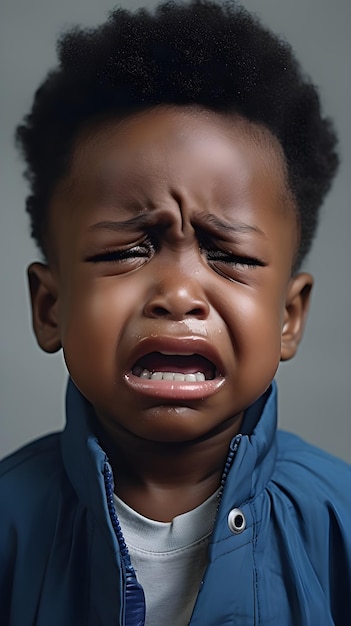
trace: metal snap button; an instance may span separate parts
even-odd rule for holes
[[[246,520],[244,515],[241,509],[236,508],[231,510],[228,516],[228,525],[231,532],[235,534],[240,534],[245,530],[246,526]]]

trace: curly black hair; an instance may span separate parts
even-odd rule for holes
[[[335,132],[330,121],[322,116],[317,90],[304,75],[289,45],[262,26],[258,20],[235,2],[218,3],[211,0],[193,0],[188,3],[163,2],[152,12],[142,9],[134,13],[123,9],[115,9],[103,25],[92,29],[75,28],[62,35],[58,42],[59,67],[50,72],[36,93],[32,109],[16,132],[16,139],[27,163],[26,176],[31,186],[31,193],[26,202],[31,221],[31,234],[46,257],[45,235],[50,199],[56,184],[68,170],[74,142],[82,129],[100,119],[125,116],[135,111],[161,104],[196,105],[219,112],[233,113],[265,126],[279,140],[286,158],[289,186],[295,200],[299,218],[301,234],[295,270],[309,251],[318,221],[318,211],[338,166]]]

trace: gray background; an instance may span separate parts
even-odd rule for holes
[[[350,244],[351,148],[350,28],[351,0],[244,0],[243,4],[260,15],[265,23],[290,41],[305,69],[319,86],[325,110],[334,118],[339,135],[343,163],[334,187],[323,209],[323,217],[317,241],[305,267],[316,276],[313,302],[306,334],[298,355],[292,362],[282,364],[278,375],[280,390],[280,426],[298,433],[310,441],[351,462],[351,422],[350,418],[351,382],[350,352],[351,346],[350,319],[351,305],[350,286],[351,248]],[[36,345],[31,329],[25,273],[25,267],[39,255],[29,238],[24,206],[27,190],[21,176],[22,166],[13,146],[13,129],[30,107],[34,90],[48,69],[55,64],[55,40],[60,30],[73,23],[94,25],[104,20],[108,11],[113,8],[113,0],[1,0],[0,11],[1,116],[0,257],[1,320],[0,381],[0,452],[1,456],[39,435],[64,426],[63,404],[66,375],[61,354],[52,356],[42,353]],[[145,5],[154,6],[155,2],[123,0],[120,4],[129,8]]]

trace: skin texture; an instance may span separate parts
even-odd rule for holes
[[[35,262],[29,269],[34,329],[40,346],[49,353],[63,348],[68,369],[76,385],[95,408],[99,435],[115,470],[117,494],[140,513],[163,522],[200,504],[217,489],[231,438],[239,432],[244,410],[267,389],[281,360],[293,358],[302,335],[312,283],[310,274],[290,275],[299,241],[295,208],[286,187],[284,161],[279,144],[268,131],[246,121],[198,109],[162,106],[119,121],[109,121],[89,129],[76,140],[70,171],[55,189],[51,203],[48,236],[50,252],[49,267]],[[199,353],[215,364],[214,380],[191,386],[148,383],[145,389],[131,371],[140,357],[157,351],[179,355],[173,362],[181,366],[184,353]],[[219,220],[228,225],[219,229]]]

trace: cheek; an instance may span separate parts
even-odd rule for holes
[[[61,315],[61,341],[66,362],[69,371],[73,379],[100,376],[110,379],[114,374],[116,363],[116,356],[120,337],[136,305],[135,291],[119,284],[116,278],[105,277],[88,283],[77,281],[72,286],[71,292],[74,297],[67,298]]]
[[[235,353],[238,359],[250,362],[252,370],[262,371],[263,366],[268,367],[271,363],[271,367],[276,368],[280,359],[281,336],[283,309],[280,298],[277,298],[277,294],[251,292],[241,289],[231,300],[231,307],[228,312],[228,299],[227,303],[227,311],[230,315],[230,321],[227,314],[227,323],[230,329]]]

